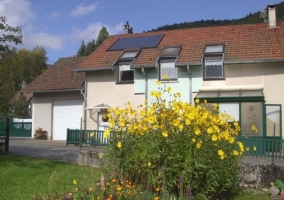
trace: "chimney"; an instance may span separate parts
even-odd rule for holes
[[[276,28],[276,6],[274,5],[269,5],[267,6],[268,20],[268,27],[271,28]]]
[[[27,84],[26,83],[24,80],[22,83],[22,89],[25,89]]]
[[[128,20],[124,26],[124,34],[132,34],[133,32],[133,28],[129,25]]]

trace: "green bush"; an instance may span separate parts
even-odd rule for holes
[[[104,132],[107,137],[111,132],[111,141],[104,158],[109,161],[106,163],[106,169],[112,171],[111,177],[115,177],[119,180],[126,179],[142,187],[149,192],[159,191],[159,196],[166,200],[171,194],[181,199],[206,199],[217,198],[222,192],[231,188],[238,183],[238,173],[237,166],[240,156],[244,151],[243,143],[235,141],[241,128],[231,117],[218,112],[218,105],[210,105],[205,102],[196,101],[196,105],[192,105],[181,101],[179,92],[173,94],[171,88],[165,85],[159,87],[157,91],[151,91],[151,101],[139,106],[139,108],[134,109],[129,101],[124,108],[113,108],[109,110],[108,116],[111,127]]]

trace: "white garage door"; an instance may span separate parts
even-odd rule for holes
[[[55,100],[53,106],[53,140],[66,140],[66,134],[67,128],[74,129],[80,129],[80,125],[82,114],[82,108],[83,100]]]

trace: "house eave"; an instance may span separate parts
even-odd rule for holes
[[[78,88],[74,89],[70,89],[58,90],[60,89],[54,90],[33,90],[23,91],[19,92],[22,94],[27,93],[44,93],[59,92],[65,92],[76,91],[80,91],[84,88]]]

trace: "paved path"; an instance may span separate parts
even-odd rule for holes
[[[85,151],[95,151],[99,152],[99,153],[104,151],[104,147],[98,147],[94,148],[92,147],[82,146],[82,147],[74,145],[68,145],[67,147],[65,141],[56,141],[38,140],[23,138],[25,139],[19,138],[10,138],[9,153],[11,155],[17,155],[34,157],[38,158],[51,159],[77,164],[78,164],[78,154],[80,150]]]

